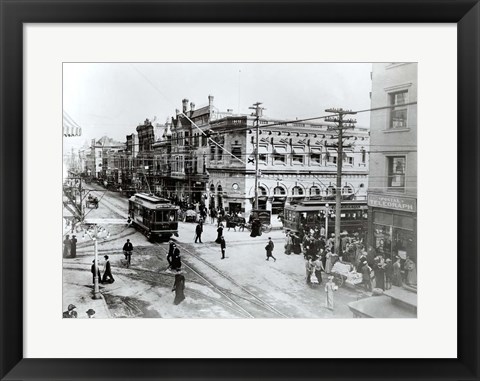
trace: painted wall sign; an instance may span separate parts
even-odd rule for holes
[[[416,212],[416,200],[414,199],[397,196],[391,195],[386,195],[368,194],[368,205],[374,207],[378,207],[403,211]]]

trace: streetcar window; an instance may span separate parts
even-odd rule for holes
[[[172,210],[174,211],[170,211],[169,214],[169,221],[171,221],[171,222],[176,220],[176,211]]]
[[[149,219],[150,219],[151,214],[151,210],[147,209],[145,209],[144,212],[144,218],[148,220]]]
[[[160,210],[158,210],[156,211],[157,217],[156,221],[158,222],[162,222],[166,221],[166,218],[165,213],[167,212]]]

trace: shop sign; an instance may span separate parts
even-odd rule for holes
[[[378,207],[403,211],[416,212],[416,200],[414,199],[396,196],[368,194],[368,205],[372,207]]]

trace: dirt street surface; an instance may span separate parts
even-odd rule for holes
[[[93,241],[81,231],[77,232],[77,258],[63,260],[64,307],[71,303],[77,305],[80,319],[88,317],[80,309],[94,308],[97,312],[96,318],[311,318],[353,317],[346,304],[366,296],[361,291],[342,287],[335,293],[335,309],[331,311],[325,308],[325,292],[322,283],[313,289],[306,284],[304,259],[302,255],[284,255],[284,234],[282,230],[272,230],[268,235],[252,238],[249,232],[224,228],[226,244],[226,258],[222,261],[220,246],[215,243],[217,225],[204,223],[203,243],[194,243],[195,223],[179,222],[179,237],[173,237],[181,253],[183,273],[186,281],[185,300],[179,305],[173,305],[174,295],[172,291],[175,276],[168,268],[167,260],[168,242],[148,242],[144,235],[126,224],[102,225],[105,230],[98,243],[100,269],[103,275],[104,254],[109,256],[115,281],[111,284],[100,284],[100,290],[103,300],[92,300],[93,281],[90,269],[94,256]],[[93,189],[92,194],[100,199],[98,209],[88,209],[86,218],[104,218],[127,219],[128,200],[119,193],[106,191],[99,186],[89,186]],[[131,265],[127,269],[122,247],[128,237],[134,246]],[[265,246],[270,236],[275,244],[273,254],[277,260],[266,261]],[[327,281],[324,273],[323,284]]]

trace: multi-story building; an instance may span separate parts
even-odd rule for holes
[[[370,139],[370,171],[368,192],[369,218],[369,244],[379,252],[389,257],[398,256],[405,258],[406,254],[416,261],[417,197],[417,63],[374,63],[372,72],[371,108],[375,110],[371,112]]]
[[[172,125],[168,124],[162,137],[163,141],[157,143],[157,158],[163,160],[163,165],[158,162],[159,166],[164,168],[168,173],[163,172],[164,188],[168,192],[165,196],[192,203],[199,202],[205,202],[205,192],[208,179],[206,167],[206,157],[202,149],[207,141],[206,135],[212,120],[218,118],[219,112],[213,104],[214,96],[208,95],[208,105],[195,110],[195,104],[191,102],[188,110],[188,99],[182,99],[182,112],[176,110],[176,115],[172,120]]]
[[[265,118],[259,118],[258,167],[258,184],[259,208],[269,210],[274,214],[281,214],[286,203],[317,197],[333,197],[336,192],[337,151],[333,147],[337,140],[335,131],[330,129],[334,125],[327,123],[317,124],[276,120]],[[209,176],[207,191],[209,206],[222,207],[227,211],[238,210],[247,213],[254,207],[255,195],[256,119],[252,116],[227,116],[210,123],[211,137],[215,143],[209,141],[203,147],[203,153],[207,159],[207,169]],[[368,130],[364,128],[356,128],[348,131],[348,138],[344,142],[342,181],[342,196],[353,199],[366,199],[368,179],[368,164],[367,153],[369,142]]]
[[[138,135],[133,133],[126,136],[125,150],[121,158],[121,171],[122,187],[126,190],[135,188],[136,180],[137,180],[136,173],[137,175],[136,166],[136,159],[138,152]]]
[[[204,203],[210,208],[222,207],[227,211],[240,211],[248,213],[254,206],[255,196],[256,118],[249,115],[234,115],[232,111],[220,112],[213,104],[214,97],[209,95],[207,105],[198,109],[185,98],[182,102],[182,111],[178,110],[172,120],[164,125],[153,125],[148,119],[137,127],[139,147],[134,167],[138,178],[149,182],[150,192],[179,201]],[[338,155],[334,145],[338,142],[332,123],[318,123],[292,122],[261,117],[258,121],[259,147],[259,163],[258,184],[259,208],[271,210],[273,214],[281,214],[286,203],[322,196],[334,198],[336,191],[336,176]],[[367,200],[369,133],[367,128],[357,127],[347,132],[348,137],[344,142],[342,185],[341,191],[344,198]]]
[[[110,177],[114,177],[118,179],[118,170],[120,161],[117,154],[125,149],[125,144],[114,140],[106,136],[104,136],[98,140],[92,139],[91,148],[90,146],[92,158],[87,159],[87,172],[90,171],[91,175],[97,178],[101,178],[106,180]]]
[[[155,141],[155,137],[154,126],[150,120],[146,119],[143,124],[137,126],[136,129],[138,137],[138,151],[136,159],[136,167],[137,181],[140,189],[147,191],[153,186],[155,173],[154,174],[153,161],[153,145]]]

